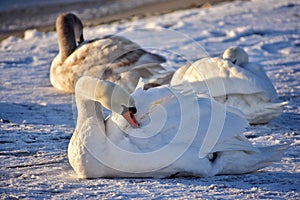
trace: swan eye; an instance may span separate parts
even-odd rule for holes
[[[137,110],[135,107],[129,107],[128,109],[132,114],[136,114]]]
[[[123,109],[122,114],[129,111],[130,113],[135,114],[137,111],[136,107],[127,107],[123,105],[122,104]]]
[[[231,62],[234,64],[236,64],[237,60],[238,59],[236,59]]]
[[[78,44],[80,44],[84,42],[84,38],[82,33],[78,42]]]
[[[215,152],[210,154],[209,153],[208,158],[210,162],[214,162],[218,156],[217,152]]]

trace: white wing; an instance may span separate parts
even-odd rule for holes
[[[194,83],[193,87],[200,90],[205,90],[209,92],[209,94],[215,97],[218,96],[222,96],[230,94],[248,94],[261,93],[265,95],[265,98],[273,99],[276,94],[276,92],[272,84],[268,78],[263,71],[263,69],[258,70],[254,72],[235,65],[228,61],[220,58],[205,58],[195,62],[185,71],[184,75],[174,75],[174,76],[171,82],[175,83],[179,83],[182,81],[186,81]],[[177,76],[178,77],[182,77],[182,80],[178,80]],[[259,72],[263,75],[258,76]]]
[[[133,145],[142,152],[154,152],[165,148],[169,149],[167,152],[171,153],[170,158],[176,153],[182,155],[188,148],[195,148],[199,153],[199,157],[203,158],[209,153],[216,151],[236,150],[248,150],[252,148],[251,144],[243,141],[239,142],[239,146],[234,147],[237,142],[236,137],[240,136],[248,123],[243,114],[238,110],[230,107],[226,107],[212,99],[207,98],[207,95],[195,93],[192,88],[188,89],[185,85],[178,85],[174,88],[165,86],[163,87],[149,89],[148,91],[138,90],[133,93],[136,105],[138,111],[136,115],[137,120],[142,124],[139,129],[132,129],[121,116],[116,114],[112,115],[111,120],[125,133],[129,133],[126,137],[131,144],[129,147],[120,145],[125,149],[130,151]]]

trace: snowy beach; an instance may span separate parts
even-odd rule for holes
[[[24,38],[10,37],[0,42],[0,88],[0,195],[1,199],[16,199],[20,198],[31,199],[81,199],[85,198],[98,199],[102,198],[117,199],[193,199],[197,198],[208,199],[300,199],[300,168],[299,164],[300,144],[300,56],[300,2],[296,0],[252,0],[225,2],[205,9],[195,8],[141,19],[137,17],[129,20],[85,28],[84,33],[87,40],[110,34],[115,34],[125,36],[148,50],[166,56],[167,62],[163,65],[170,70],[175,70],[187,62],[191,62],[206,56],[220,56],[225,49],[234,45],[239,45],[247,51],[251,61],[262,65],[276,88],[280,101],[289,101],[280,117],[266,125],[249,126],[244,134],[257,146],[290,143],[289,147],[281,161],[254,173],[239,175],[227,175],[204,178],[142,179],[119,178],[111,179],[78,179],[68,162],[67,153],[68,144],[74,130],[76,119],[76,108],[73,95],[61,93],[52,88],[49,79],[49,72],[51,61],[58,52],[57,36],[55,32],[39,32],[35,30],[26,30]],[[84,12],[79,17],[84,18]]]

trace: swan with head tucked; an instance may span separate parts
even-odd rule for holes
[[[188,64],[178,69],[174,74],[171,80],[171,85],[175,85],[187,81],[197,90],[206,91],[216,100],[221,103],[238,108],[243,111],[246,117],[251,124],[264,124],[279,116],[287,102],[282,102],[274,103],[278,96],[272,83],[261,66],[255,63],[248,63],[248,55],[241,47],[231,47],[226,49],[223,55],[223,59],[218,57],[212,58],[204,58],[195,62],[192,64]]]
[[[81,77],[76,84],[75,93],[78,115],[76,127],[69,144],[68,153],[69,162],[79,177],[84,178],[111,177],[156,177],[160,178],[174,176],[212,176],[218,174],[238,174],[251,172],[269,165],[272,162],[280,160],[286,146],[254,147],[245,137],[242,133],[247,123],[241,112],[235,109],[227,108],[211,99],[207,98],[205,94],[195,94],[184,87],[176,86],[175,88],[163,86],[146,90],[138,89],[131,95],[119,86],[111,82],[90,77]],[[108,118],[104,119],[102,107],[113,111]]]
[[[234,47],[230,47],[224,51],[223,55],[223,59],[227,59],[231,61],[234,65],[235,64],[239,66],[242,66],[243,64],[247,64],[249,61],[248,55],[245,51],[245,50],[240,47],[236,46],[232,46]]]
[[[73,93],[74,91],[75,84],[79,77],[86,75],[92,76],[111,81],[121,85],[130,92],[134,90],[139,79],[141,77],[146,80],[150,79],[156,81],[152,84],[163,84],[168,83],[171,77],[160,64],[166,60],[163,57],[143,50],[139,45],[123,37],[117,36],[108,36],[90,41],[84,42],[83,33],[83,26],[79,18],[75,15],[71,13],[59,15],[56,21],[56,29],[58,37],[59,48],[59,52],[52,62],[50,72],[50,81],[54,88],[67,93]]]

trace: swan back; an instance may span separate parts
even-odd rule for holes
[[[223,59],[218,57],[212,58],[204,58],[193,63],[185,65],[175,72],[171,81],[171,85],[179,84],[185,81],[189,83],[195,90],[208,92],[213,98],[219,102],[238,108],[243,111],[251,124],[264,124],[279,116],[282,111],[283,107],[288,102],[276,103],[274,101],[277,97],[277,93],[271,81],[268,77],[262,66],[256,63],[248,63],[248,56],[242,48],[238,47],[230,47],[224,52]]]
[[[273,85],[270,81],[266,75],[258,76],[253,72],[235,65],[230,61],[215,57],[216,58],[204,58],[195,62],[188,67],[184,66],[184,75],[176,75],[182,71],[176,71],[171,81],[171,85],[179,84],[185,81],[189,82],[193,87],[199,91],[207,91],[211,96],[215,97],[233,94],[261,94],[263,99],[274,99],[277,95]],[[265,71],[259,71],[263,73]],[[182,79],[178,79],[179,76]]]
[[[251,79],[256,80],[260,80],[258,85],[263,88],[264,88],[264,93],[266,93],[267,94],[269,99],[273,100],[278,97],[275,89],[272,83],[266,74],[266,73],[262,66],[256,63],[250,63],[248,59],[248,55],[243,48],[237,46],[233,46],[225,50],[223,54],[223,59],[229,60],[230,61],[234,64],[240,67],[245,69],[247,71],[253,73],[246,76],[250,77],[254,77]]]

